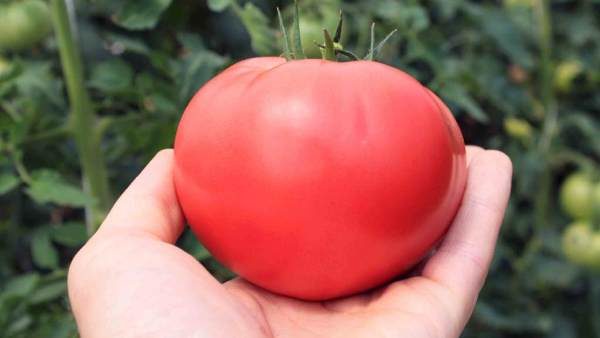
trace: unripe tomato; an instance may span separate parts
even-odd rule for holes
[[[600,269],[600,232],[593,231],[589,223],[587,222],[575,222],[568,226],[562,236],[562,245],[565,256],[572,262],[578,265],[592,269]]]
[[[507,117],[504,121],[504,128],[508,135],[515,139],[516,139],[527,145],[532,141],[533,133],[531,126],[526,120],[512,117]]]
[[[589,176],[583,173],[576,173],[569,176],[564,182],[560,190],[560,201],[564,212],[575,219],[580,220],[589,220],[593,216],[594,206],[600,206],[600,184],[593,182]]]
[[[0,50],[7,50],[18,51],[30,48],[48,35],[51,30],[51,24],[49,8],[46,3],[40,0],[24,0],[20,1],[16,1],[5,4],[0,3]]]
[[[335,62],[312,59],[286,62],[283,58],[265,57],[245,60],[230,67],[203,86],[186,108],[176,134],[174,179],[179,202],[193,231],[216,258],[244,278],[268,290],[297,298],[319,300],[348,295],[380,285],[408,270],[427,254],[445,233],[460,204],[466,180],[465,146],[458,125],[442,101],[407,73],[373,61]]]
[[[565,93],[569,92],[576,77],[583,71],[583,67],[580,61],[574,60],[560,62],[556,69],[554,79],[554,85],[556,89],[560,92]]]

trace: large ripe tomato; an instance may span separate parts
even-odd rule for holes
[[[435,95],[406,73],[376,62],[362,61],[340,63],[313,59],[286,62],[283,58],[266,57],[249,59],[233,65],[202,87],[189,104],[178,127],[175,143],[175,184],[181,206],[192,229],[209,251],[221,262],[251,282],[277,293],[309,300],[322,300],[351,294],[380,285],[411,268],[438,242],[447,229],[459,206],[466,179],[465,149],[461,133],[449,110]]]

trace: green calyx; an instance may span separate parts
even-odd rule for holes
[[[315,41],[315,45],[319,47],[324,60],[339,61],[338,58],[341,55],[346,57],[352,61],[363,60],[373,61],[382,48],[385,44],[397,30],[396,28],[391,32],[381,41],[376,46],[374,39],[374,22],[371,26],[371,41],[369,50],[367,54],[364,58],[359,58],[356,54],[344,49],[340,42],[342,33],[343,21],[343,13],[340,11],[338,23],[333,38],[327,29],[323,29],[324,43],[319,43]],[[283,56],[289,61],[302,59],[306,58],[302,45],[299,21],[299,13],[297,0],[294,0],[294,12],[292,29],[294,30],[293,34],[294,38],[292,42],[287,32],[279,8],[277,9],[279,24],[283,37]]]

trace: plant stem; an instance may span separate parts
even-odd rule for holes
[[[549,162],[550,149],[557,127],[558,112],[552,90],[553,67],[552,62],[552,30],[549,5],[547,1],[541,0],[536,0],[533,8],[540,30],[539,38],[541,75],[539,85],[541,102],[545,112],[541,136],[536,151],[541,155],[542,165],[542,171],[540,177],[539,191],[536,196],[535,203],[535,222],[538,229],[544,226],[547,220],[547,212],[549,208],[551,177]]]
[[[538,44],[540,48],[540,77],[538,85],[540,90],[540,100],[545,113],[542,128],[542,134],[536,148],[532,150],[540,155],[541,167],[539,175],[538,186],[534,201],[534,226],[532,239],[528,242],[515,267],[522,272],[528,268],[532,258],[543,246],[538,239],[541,237],[540,232],[548,222],[548,211],[550,207],[551,185],[552,181],[550,157],[550,149],[556,129],[558,113],[552,90],[553,67],[552,62],[552,24],[550,16],[550,10],[547,0],[534,0],[533,9],[536,23],[540,29],[538,37]]]
[[[28,172],[23,163],[21,157],[22,157],[22,153],[11,150],[11,155],[15,169],[17,173],[22,181],[28,184],[31,183],[31,177]]]
[[[26,139],[22,141],[22,144],[29,144],[47,140],[55,138],[59,138],[69,134],[71,129],[65,125],[58,127],[41,132],[37,134],[33,134]]]
[[[67,10],[64,0],[51,0],[51,12],[54,30],[56,35],[61,62],[71,107],[69,118],[69,130],[75,142],[78,152],[82,169],[84,189],[93,197],[93,203],[86,206],[86,223],[89,236],[96,230],[101,220],[110,206],[111,201],[105,163],[102,154],[99,140],[92,137],[96,124],[96,115],[94,111],[84,82],[82,61],[74,40]]]

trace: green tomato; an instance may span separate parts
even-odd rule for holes
[[[600,232],[594,232],[588,222],[576,222],[567,226],[565,231],[562,236],[562,248],[566,257],[572,262],[583,267],[596,270],[600,270]]]
[[[595,208],[600,208],[600,183],[594,184],[594,183],[589,176],[583,173],[576,173],[569,176],[564,182],[560,190],[560,201],[564,212],[570,216],[577,220],[589,220],[592,218]]]
[[[554,87],[560,92],[565,93],[569,92],[576,77],[583,71],[583,67],[580,61],[574,60],[570,60],[559,63],[555,70],[554,83]]]
[[[531,126],[526,120],[512,117],[507,117],[504,121],[504,128],[508,135],[515,139],[519,140],[525,145],[529,144],[532,140],[533,135],[533,131]]]
[[[50,11],[46,3],[41,0],[23,0],[11,2],[7,4],[0,4],[0,50],[7,50],[18,51],[30,48],[44,38],[50,33],[51,29]]]

